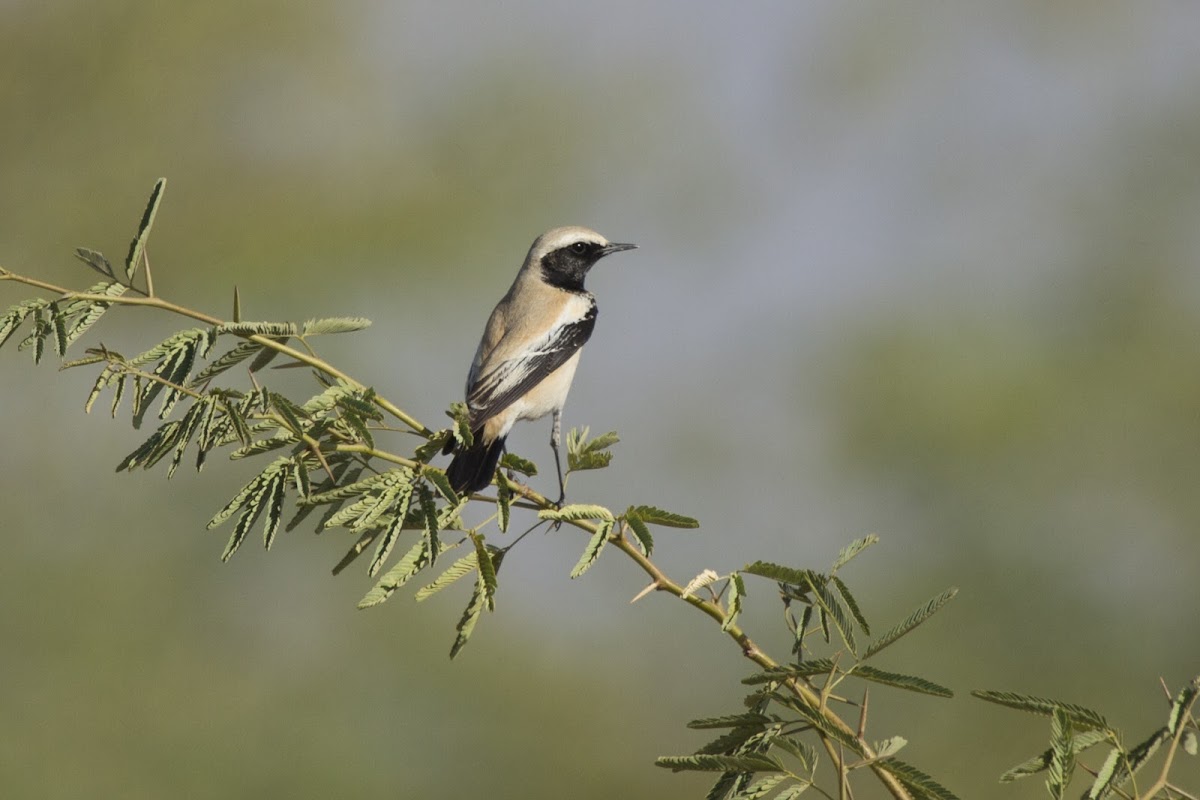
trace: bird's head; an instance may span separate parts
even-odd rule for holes
[[[568,290],[581,291],[586,274],[600,259],[610,254],[637,248],[635,244],[613,243],[595,231],[580,226],[566,226],[553,229],[541,235],[534,241],[527,258],[527,265],[540,268],[542,276],[547,282]]]

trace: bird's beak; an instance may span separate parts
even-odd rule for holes
[[[601,251],[602,256],[606,256],[618,252],[637,249],[638,245],[629,243],[609,243],[602,248]]]

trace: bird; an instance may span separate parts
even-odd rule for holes
[[[535,239],[511,287],[491,312],[469,370],[465,390],[468,421],[473,440],[469,447],[449,439],[444,452],[456,451],[445,472],[452,488],[461,495],[480,491],[491,482],[511,428],[518,420],[532,421],[552,414],[551,444],[558,474],[560,508],[566,496],[559,452],[562,411],[575,374],[582,348],[593,332],[597,316],[596,300],[583,284],[588,273],[599,260],[614,253],[635,249],[638,245],[612,242],[591,229],[578,226],[555,227]]]

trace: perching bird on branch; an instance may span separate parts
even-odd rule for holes
[[[466,401],[474,442],[469,448],[459,447],[446,471],[452,487],[461,494],[479,491],[491,482],[510,430],[518,420],[534,420],[553,414],[551,443],[558,472],[561,504],[566,495],[559,452],[561,433],[561,413],[574,376],[582,348],[592,334],[597,314],[596,298],[583,287],[587,272],[604,256],[637,247],[632,244],[611,243],[597,232],[582,227],[568,226],[550,230],[535,240],[510,289],[493,310],[477,349],[466,383]]]

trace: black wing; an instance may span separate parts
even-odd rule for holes
[[[597,310],[594,304],[582,319],[559,327],[544,340],[520,357],[503,362],[478,379],[467,397],[473,427],[500,413],[568,361],[589,340],[595,325]]]

